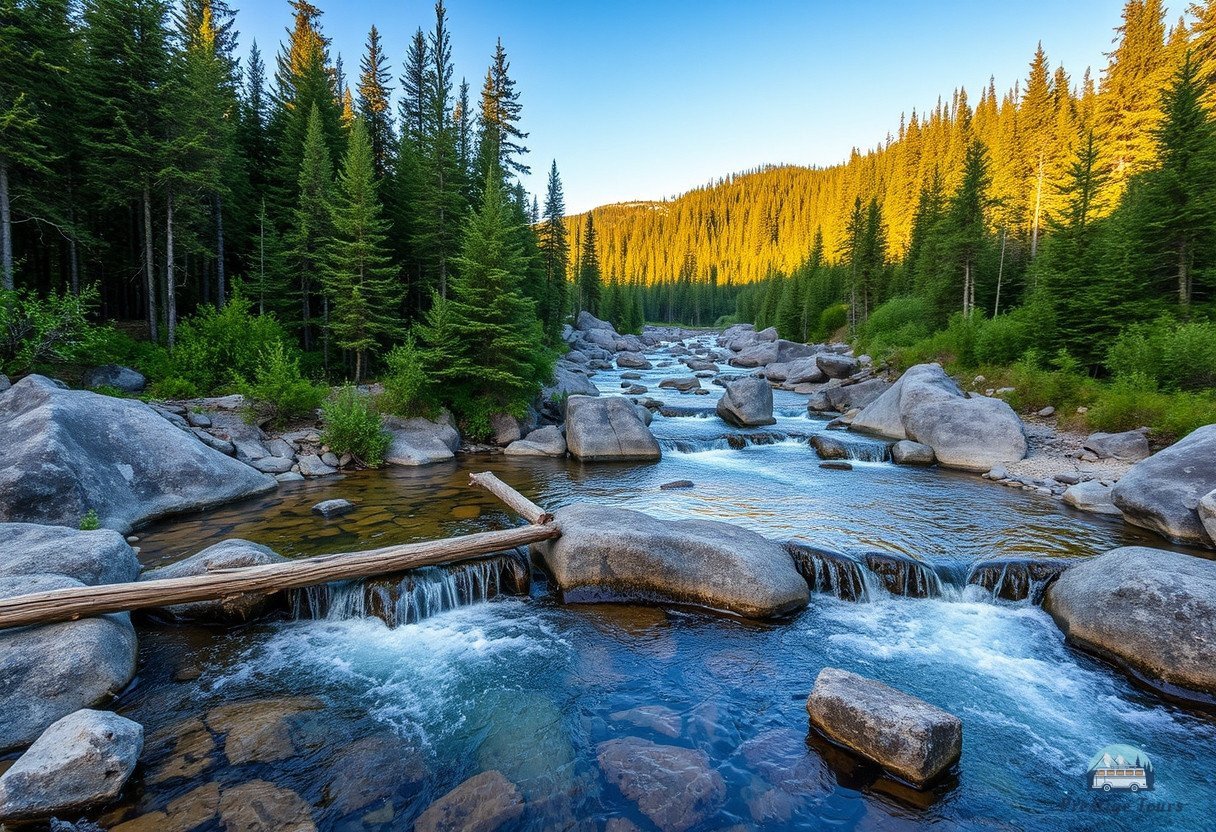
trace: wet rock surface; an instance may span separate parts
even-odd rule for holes
[[[597,747],[597,758],[603,775],[628,798],[663,832],[684,832],[715,814],[726,798],[726,785],[721,775],[711,767],[709,758],[702,751],[670,745],[661,745],[635,736],[605,741]]]
[[[717,415],[730,424],[741,427],[761,426],[775,424],[772,390],[766,382],[758,378],[747,377],[732,381],[723,381],[724,392],[717,402],[716,409]]]
[[[481,773],[467,780],[435,801],[419,816],[413,828],[418,832],[494,832],[522,815],[524,808],[524,801],[517,788],[500,772],[491,770]]]

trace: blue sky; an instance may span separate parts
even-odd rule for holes
[[[1122,0],[1005,0],[1001,2],[734,2],[662,0],[620,2],[448,0],[457,78],[467,76],[476,95],[497,36],[503,37],[521,93],[533,175],[525,184],[533,191],[543,190],[543,175],[556,157],[571,212],[606,203],[671,196],[728,173],[767,163],[831,164],[846,158],[852,146],[870,147],[897,128],[900,112],[926,108],[962,83],[975,98],[991,74],[1001,90],[1023,76],[1036,44],[1041,39],[1053,64],[1062,62],[1077,81],[1086,65],[1100,71],[1120,17]],[[326,12],[322,26],[353,77],[371,23],[378,26],[397,75],[412,32],[433,25],[432,4],[426,0],[313,0]],[[235,0],[243,50],[255,36],[269,62],[291,21],[287,0]]]

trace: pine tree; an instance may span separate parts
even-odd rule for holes
[[[399,313],[401,293],[397,279],[398,268],[392,263],[386,244],[388,224],[381,216],[382,209],[377,196],[374,157],[367,126],[358,117],[352,126],[347,153],[330,212],[332,235],[324,251],[324,286],[331,308],[328,325],[337,346],[353,352],[355,357],[354,380],[360,381],[367,364],[367,351],[380,343],[384,343],[401,332]]]
[[[378,179],[382,179],[389,173],[395,140],[390,110],[390,101],[392,89],[389,85],[390,77],[377,28],[373,25],[369,32],[366,52],[362,59],[358,93],[358,114],[366,124],[372,151],[375,172]]]
[[[598,253],[598,243],[592,214],[588,211],[581,241],[581,254],[578,267],[578,309],[587,311],[594,315],[598,313],[602,292],[602,278]]]
[[[986,214],[989,203],[987,195],[989,180],[985,147],[980,142],[971,142],[965,157],[963,179],[950,204],[947,217],[950,237],[951,267],[956,275],[961,272],[962,282],[962,312],[967,317],[974,311],[979,257],[987,235]]]
[[[288,257],[298,281],[297,297],[299,311],[293,322],[299,327],[305,350],[312,349],[314,342],[312,319],[313,298],[322,283],[325,249],[332,235],[331,219],[329,209],[333,184],[332,164],[325,138],[319,108],[314,104],[308,123],[301,166],[298,176],[298,201],[294,211],[294,221],[288,239]]]
[[[522,142],[529,136],[519,128],[522,108],[514,81],[509,74],[510,64],[500,38],[497,42],[495,51],[483,85],[479,118],[479,143],[477,160],[475,166],[480,176],[479,181],[491,172],[497,172],[501,175],[527,175],[531,170],[522,160],[529,150]]]
[[[546,287],[544,304],[539,311],[548,343],[555,344],[559,339],[567,302],[567,278],[569,255],[569,245],[564,216],[565,212],[564,195],[555,160],[549,173],[543,220],[539,230],[539,245],[543,261]]]
[[[486,433],[490,414],[505,411],[520,415],[552,371],[552,358],[540,348],[542,333],[534,302],[524,297],[519,289],[525,255],[514,242],[510,219],[511,213],[498,183],[501,175],[491,172],[484,185],[482,202],[477,212],[466,222],[457,272],[446,302],[440,297],[428,318],[424,335],[431,350],[430,361],[438,386],[475,436]],[[437,363],[435,349],[442,353],[442,363]]]

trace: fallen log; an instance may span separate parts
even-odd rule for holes
[[[494,475],[488,472],[470,474],[470,485],[482,487],[502,501],[532,524],[545,524],[552,520],[553,516],[545,511]]]
[[[533,522],[529,525],[438,540],[390,546],[362,552],[333,554],[257,566],[215,570],[201,575],[116,584],[65,588],[0,599],[0,628],[15,627],[75,620],[89,616],[225,598],[248,593],[268,593],[343,580],[366,578],[427,566],[447,564],[559,537],[561,529],[547,521],[552,518],[491,474],[475,475],[475,481]]]

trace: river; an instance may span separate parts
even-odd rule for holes
[[[123,805],[101,819],[104,824],[141,817],[166,829],[220,792],[253,780],[279,816],[302,799],[319,830],[408,829],[432,801],[484,769],[501,771],[523,794],[526,810],[505,829],[598,829],[621,817],[646,830],[660,828],[599,771],[597,746],[626,735],[699,750],[726,785],[725,796],[691,830],[750,829],[1198,829],[1211,822],[1216,721],[1135,687],[1113,668],[1068,647],[1050,618],[1033,604],[996,601],[964,583],[972,563],[997,556],[1086,557],[1119,545],[1163,543],[1112,519],[1075,512],[1053,499],[992,485],[972,475],[891,465],[875,444],[860,440],[852,471],[823,470],[806,437],[826,429],[826,419],[807,417],[804,396],[776,393],[777,425],[749,432],[732,428],[711,414],[715,398],[658,390],[657,381],[685,369],[677,364],[642,372],[641,385],[683,415],[656,416],[652,428],[665,450],[662,461],[641,466],[463,454],[451,465],[365,472],[283,487],[273,494],[141,531],[142,560],[155,567],[233,535],[267,544],[288,557],[349,550],[509,526],[516,522],[490,495],[466,487],[469,472],[489,469],[546,508],[581,501],[625,506],[663,517],[723,519],[780,538],[852,553],[881,550],[916,556],[931,564],[944,586],[935,598],[875,597],[859,604],[820,593],[792,620],[762,625],[691,608],[563,603],[538,571],[526,596],[496,594],[497,570],[453,577],[436,569],[415,579],[393,627],[349,604],[298,602],[298,615],[227,630],[150,624],[140,628],[140,673],[117,707],[148,728],[148,748]],[[913,792],[807,733],[806,697],[818,671],[829,664],[872,676],[953,712],[964,722],[964,750],[956,774],[928,793]],[[1091,756],[1116,741],[1148,752],[1158,772],[1154,790],[1137,794],[1089,794],[1084,773]],[[309,513],[311,504],[338,496],[358,503],[355,513],[328,522]],[[219,815],[203,807],[185,828],[224,829]],[[484,602],[450,608],[455,580]],[[619,371],[595,376],[606,394],[622,389]],[[685,478],[691,489],[661,490],[659,485]]]

